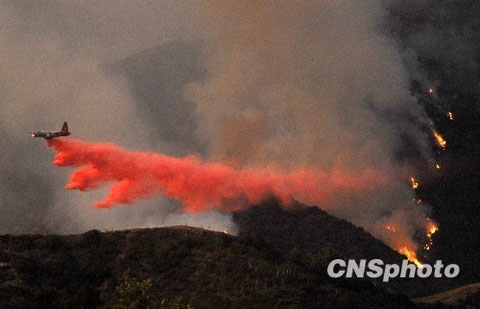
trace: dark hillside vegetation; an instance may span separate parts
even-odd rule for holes
[[[404,258],[360,228],[344,220],[338,219],[315,207],[296,205],[286,211],[272,200],[233,215],[241,230],[239,236],[182,226],[177,227],[104,232],[94,230],[78,235],[4,235],[0,236],[0,308],[145,308],[280,307],[324,308],[341,307],[372,308],[403,308],[414,307],[443,308],[442,303],[412,303],[408,298],[428,295],[461,285],[454,279],[395,279],[385,284],[377,279],[329,278],[326,273],[327,264],[334,258],[353,259],[366,259],[381,258],[387,263],[399,263]],[[459,308],[476,300],[479,295],[474,294],[453,304]]]
[[[389,306],[395,308],[414,306],[407,297],[391,295],[365,281],[329,279],[325,272],[327,258],[311,261],[300,253],[291,257],[285,257],[259,238],[235,237],[221,233],[186,227],[177,227],[101,233],[95,229],[81,235],[67,236],[34,235],[28,236],[0,236],[0,308],[90,308],[95,307],[122,308],[191,307],[196,308],[231,307],[235,308],[256,307],[304,307],[327,308],[342,306],[369,308]]]
[[[327,265],[333,258],[352,259],[382,259],[384,263],[401,264],[406,257],[396,252],[361,228],[356,226],[345,220],[334,217],[317,207],[310,207],[299,204],[294,205],[286,211],[274,200],[255,206],[243,212],[235,213],[234,218],[239,226],[241,236],[252,238],[258,237],[284,255],[292,258],[299,256],[312,262]],[[396,278],[384,284],[381,279],[369,279],[373,284],[383,288],[392,293],[405,294],[411,297],[423,296],[460,286],[456,280],[441,278],[412,279]]]

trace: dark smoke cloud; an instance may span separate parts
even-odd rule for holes
[[[452,1],[448,0],[429,1],[391,0],[388,5],[389,17],[387,21],[388,31],[402,44],[402,48],[414,56],[406,59],[410,75],[425,89],[432,86],[436,91],[443,91],[445,95],[437,96],[432,108],[444,111],[446,109],[475,112],[479,112],[478,101],[480,93],[479,88],[480,81],[479,77],[480,37],[478,33],[480,29],[480,6],[477,1],[469,0]],[[454,98],[454,101],[445,101],[444,97]]]

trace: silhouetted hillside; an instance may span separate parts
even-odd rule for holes
[[[240,236],[253,238],[259,237],[272,247],[286,256],[293,257],[297,255],[301,255],[313,261],[320,261],[325,264],[337,257],[344,259],[382,259],[385,263],[400,264],[406,257],[399,254],[364,230],[360,227],[355,226],[349,222],[332,216],[317,207],[309,207],[298,204],[293,206],[288,210],[284,210],[276,201],[270,201],[241,212],[235,213],[234,218],[239,226]],[[406,294],[413,297],[428,295],[461,285],[454,279],[425,278],[405,279],[396,278],[387,283],[383,283],[380,279],[369,279],[374,285],[384,287],[388,292]]]
[[[273,200],[234,214],[240,229],[240,237],[189,227],[180,227],[132,230],[103,233],[93,230],[83,234],[66,236],[45,235],[0,236],[0,307],[77,307],[81,308],[100,307],[126,308],[185,307],[203,308],[218,307],[317,307],[325,308],[349,306],[364,308],[387,307],[400,308],[416,306],[403,295],[423,296],[444,290],[450,285],[457,286],[455,280],[425,279],[397,279],[387,283],[369,279],[332,279],[325,274],[328,263],[335,258],[381,258],[387,263],[400,263],[404,258],[363,230],[344,220],[338,219],[315,207],[296,205],[285,211]]]
[[[366,282],[351,280],[332,280],[326,277],[323,263],[304,263],[303,255],[287,258],[258,239],[242,238],[195,228],[178,227],[102,233],[94,230],[81,235],[65,236],[43,236],[39,235],[19,236],[0,236],[0,307],[73,308],[107,307],[126,308],[133,304],[133,308],[178,307],[211,308],[226,307],[241,308],[254,306],[267,307],[312,307],[329,308],[343,306],[370,308],[387,306],[397,308],[413,306],[406,297],[390,295]]]
[[[382,242],[374,238],[362,228],[353,225],[348,221],[339,219],[316,207],[309,207],[298,204],[285,211],[276,201],[271,201],[255,206],[245,211],[235,213],[234,219],[239,226],[240,236],[251,237],[259,234],[266,242],[279,251],[287,253],[291,250],[296,249],[311,252],[319,252],[327,248],[336,256],[346,259],[352,258],[359,259],[373,259],[381,257],[389,261],[400,263],[404,258]]]

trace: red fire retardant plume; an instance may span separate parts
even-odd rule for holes
[[[387,177],[378,172],[367,170],[360,176],[353,177],[334,169],[328,173],[301,169],[286,173],[271,167],[259,169],[242,169],[238,170],[223,164],[205,162],[194,156],[176,158],[157,153],[132,152],[110,143],[91,143],[77,140],[63,139],[47,140],[47,145],[57,151],[53,165],[79,168],[70,175],[70,183],[65,186],[67,190],[73,189],[84,191],[94,189],[107,184],[113,184],[107,197],[95,204],[95,208],[108,208],[117,204],[130,204],[135,200],[141,198],[151,198],[159,194],[182,201],[185,206],[184,210],[196,212],[215,208],[225,211],[238,210],[246,205],[259,203],[271,196],[278,197],[286,206],[294,198],[304,202],[317,202],[327,206],[333,195],[346,191],[367,191],[387,185]]]

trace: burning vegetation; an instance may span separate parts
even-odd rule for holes
[[[433,133],[433,135],[438,146],[442,148],[443,149],[447,148],[446,147],[447,142],[446,141],[443,137],[443,136],[438,133],[438,132],[434,130]]]
[[[434,233],[438,231],[438,226],[431,222],[429,225],[427,233],[428,242],[424,247],[425,250],[430,250],[431,246],[432,248],[433,242],[432,237]]]
[[[454,120],[454,116],[453,112],[449,111],[448,111],[447,115],[449,119],[450,120]]]
[[[416,265],[418,267],[422,267],[423,264],[418,260],[417,255],[415,251],[405,246],[406,247],[402,247],[399,251],[400,254],[405,255],[408,259],[410,261]]]
[[[386,228],[388,230],[392,232],[396,232],[396,228],[395,227],[391,225],[387,225]]]
[[[414,177],[411,177],[410,180],[411,185],[412,189],[417,189],[419,185],[420,184],[416,181]]]

